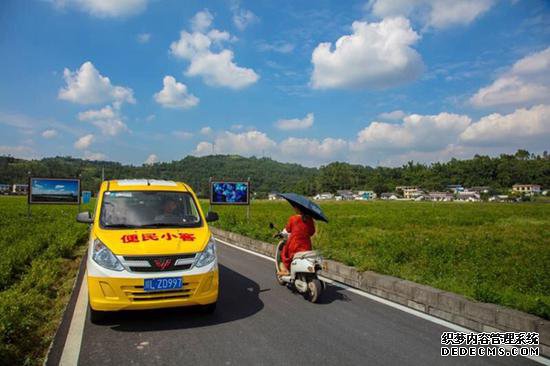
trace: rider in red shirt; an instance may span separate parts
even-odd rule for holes
[[[290,217],[285,229],[290,235],[281,252],[281,261],[279,275],[288,275],[293,256],[298,252],[312,250],[311,236],[315,235],[315,227],[313,219],[309,216],[303,214],[297,207],[293,207],[297,214]]]

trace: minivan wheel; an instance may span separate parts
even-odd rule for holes
[[[103,311],[97,311],[89,307],[90,319],[91,323],[96,324],[104,324],[102,323],[106,320],[107,316],[108,313]]]
[[[203,314],[211,314],[215,312],[217,304],[217,302],[215,302],[210,304],[204,305],[201,306],[200,309]]]

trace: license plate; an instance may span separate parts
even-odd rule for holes
[[[183,286],[183,282],[181,277],[168,277],[164,278],[160,278],[144,279],[144,291],[159,291],[164,290],[181,289]]]

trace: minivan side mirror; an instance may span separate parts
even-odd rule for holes
[[[77,222],[81,223],[85,223],[89,224],[93,223],[93,218],[90,212],[88,211],[84,212],[82,212],[78,213],[76,220]]]
[[[206,220],[207,222],[211,222],[218,221],[219,219],[218,213],[211,211],[207,213]]]

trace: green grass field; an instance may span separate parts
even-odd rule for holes
[[[26,197],[0,197],[0,364],[13,365],[23,364],[28,365],[42,364],[42,360],[54,334],[71,293],[74,280],[87,236],[87,226],[75,222],[77,207],[52,205],[33,206],[31,219],[27,217]]]
[[[325,257],[335,259],[363,270],[373,270],[458,293],[480,301],[498,303],[550,319],[550,204],[433,203],[413,202],[330,202],[321,204],[330,219],[330,224],[319,223],[313,245],[322,251]],[[57,326],[68,299],[87,235],[87,226],[75,222],[77,208],[73,206],[33,206],[32,218],[27,218],[25,197],[0,197],[0,359],[7,364],[40,364]],[[256,201],[251,207],[251,220],[247,221],[245,207],[215,207],[221,219],[216,225],[222,228],[274,243],[267,223],[272,222],[281,228],[292,211],[286,202]]]
[[[390,202],[389,202],[378,201],[374,202],[329,202],[320,204],[330,220],[329,224],[317,223],[317,234],[314,238],[314,247],[321,250],[326,258],[337,260],[362,270],[370,270],[433,286],[441,289],[458,293],[479,301],[495,303],[518,309],[549,319],[550,315],[550,204],[540,204]],[[217,206],[213,209],[221,215],[217,227],[273,243],[268,225],[269,221],[282,228],[292,211],[285,201],[256,201],[251,207],[251,221],[246,221],[246,208]]]

